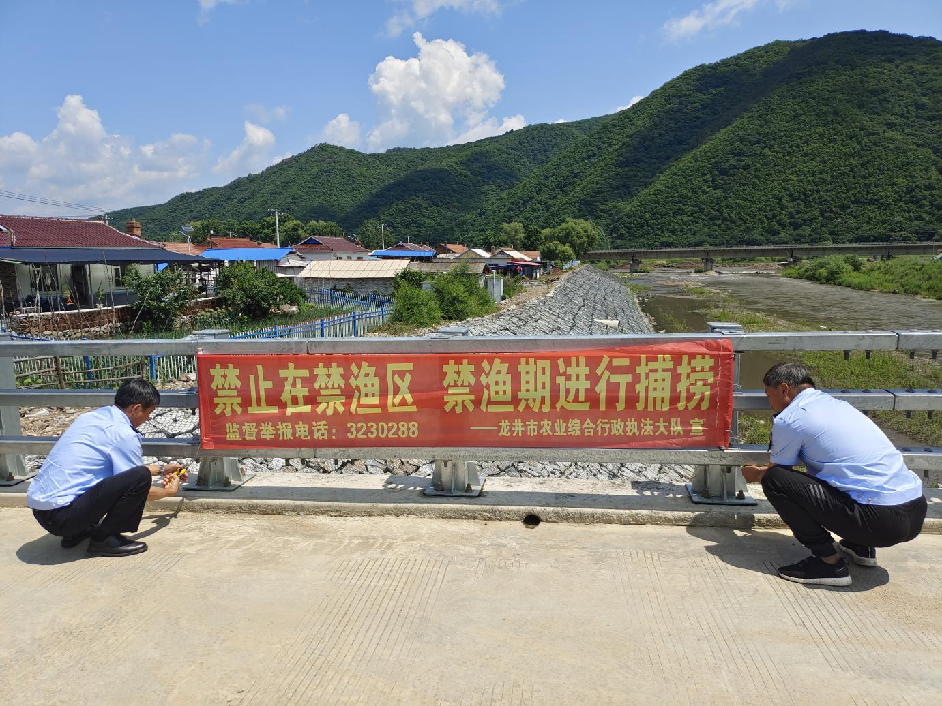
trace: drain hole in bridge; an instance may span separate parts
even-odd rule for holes
[[[524,526],[529,529],[533,529],[539,525],[542,519],[537,515],[533,514],[529,514],[524,517],[523,522]]]

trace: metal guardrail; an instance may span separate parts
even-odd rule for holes
[[[699,334],[659,334],[570,337],[504,337],[430,336],[422,338],[343,338],[244,340],[221,339],[185,340],[9,341],[0,342],[0,483],[8,484],[27,479],[20,454],[44,454],[54,445],[56,437],[21,437],[18,406],[50,406],[95,407],[113,402],[113,390],[17,390],[12,379],[12,358],[27,355],[152,355],[156,349],[163,355],[193,355],[197,352],[286,354],[383,353],[557,352],[615,346],[625,347],[711,338],[729,339],[736,353],[755,351],[835,351],[910,350],[936,351],[942,347],[942,331],[871,331]],[[329,458],[356,459],[409,457],[509,461],[525,458],[535,461],[612,462],[693,464],[730,472],[733,466],[766,461],[766,447],[735,446],[729,449],[704,448],[680,449],[440,448],[369,447],[354,448],[248,449],[235,451],[239,456],[266,458]],[[942,411],[942,390],[888,389],[880,390],[834,390],[829,392],[862,410]],[[167,439],[145,439],[143,443],[147,455],[202,459],[200,475],[205,476],[204,462],[222,485],[234,486],[238,469],[230,450],[201,450],[198,437]],[[923,447],[900,449],[912,470],[942,471],[942,448]],[[196,389],[161,392],[162,406],[195,410],[198,405]],[[763,390],[734,391],[734,410],[768,410]]]

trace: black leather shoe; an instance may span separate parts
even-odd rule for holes
[[[60,544],[62,548],[69,549],[74,547],[81,543],[85,539],[90,537],[93,528],[91,527],[83,531],[75,534],[62,537]]]
[[[115,557],[126,556],[142,553],[148,549],[146,543],[134,541],[127,538],[122,535],[118,534],[109,537],[102,541],[90,540],[87,553],[94,556],[111,556]]]

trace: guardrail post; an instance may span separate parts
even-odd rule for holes
[[[747,492],[747,486],[739,466],[713,465],[697,465],[695,469],[694,478],[686,486],[692,502],[708,504],[756,505],[756,501]],[[708,333],[733,334],[744,334],[741,324],[729,322],[707,322]],[[734,375],[733,386],[734,394],[741,390],[740,377],[740,353],[734,353]],[[738,411],[734,410],[732,414],[730,433],[730,441],[732,445],[738,444]]]
[[[200,459],[197,475],[195,479],[184,484],[183,489],[193,491],[232,491],[239,487],[256,474],[243,474],[239,466],[238,459],[233,457],[209,457]],[[197,331],[187,338],[193,340],[225,339],[230,337],[229,331],[225,329]]]
[[[478,474],[478,467],[475,462],[463,460],[451,460],[435,459],[431,485],[425,488],[423,492],[428,496],[473,497],[479,496],[483,490],[484,482]],[[433,337],[446,338],[470,335],[470,330],[464,326],[453,326],[440,329]]]
[[[36,474],[32,472],[27,472],[22,455],[16,454],[1,454],[0,459],[0,486],[12,486],[27,480]],[[0,411],[0,434],[7,436],[22,436],[18,406],[1,406]],[[16,389],[16,383],[13,357],[0,357],[0,388],[9,389]],[[13,340],[11,335],[8,340]]]

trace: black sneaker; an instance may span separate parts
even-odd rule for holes
[[[778,572],[780,577],[796,583],[834,586],[847,586],[851,584],[851,578],[847,564],[842,558],[835,564],[828,564],[818,557],[813,555],[793,565],[779,567]]]
[[[850,557],[855,563],[862,566],[873,567],[878,566],[876,555],[875,548],[850,542],[842,539],[837,546],[839,550]]]

